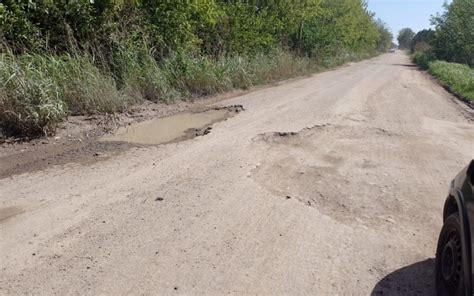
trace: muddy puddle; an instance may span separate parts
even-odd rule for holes
[[[242,106],[233,106],[229,107],[211,109],[206,111],[194,113],[182,113],[171,116],[154,119],[141,122],[124,127],[118,129],[114,134],[106,135],[100,138],[100,141],[113,142],[123,142],[139,144],[152,145],[162,144],[189,139],[196,136],[205,135],[210,132],[212,124],[226,119],[243,110]]]

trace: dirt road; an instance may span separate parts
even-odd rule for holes
[[[450,179],[474,157],[474,126],[470,114],[452,100],[451,95],[410,64],[406,55],[393,53],[224,101],[219,105],[243,105],[246,110],[227,120],[215,124],[210,134],[177,143],[131,148],[116,156],[87,165],[73,163],[0,179],[1,234],[0,247],[0,294],[164,294],[282,294],[429,295],[433,293],[432,268],[436,242],[441,225],[442,207]]]

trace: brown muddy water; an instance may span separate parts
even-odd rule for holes
[[[188,139],[196,136],[208,134],[211,124],[224,120],[229,117],[242,110],[241,106],[233,106],[225,108],[218,108],[196,113],[182,113],[171,116],[154,119],[141,122],[124,127],[118,129],[114,134],[106,135],[100,138],[100,141],[117,142],[123,142],[148,145],[153,144],[161,144]]]

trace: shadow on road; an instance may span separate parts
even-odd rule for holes
[[[408,64],[397,63],[393,64],[390,64],[396,66],[401,66],[411,68],[418,68],[418,65],[414,64]]]
[[[387,295],[435,295],[434,276],[434,259],[428,259],[399,269],[387,275],[381,280],[376,285],[373,289],[371,294],[372,296]]]

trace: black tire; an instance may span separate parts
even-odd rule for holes
[[[462,235],[459,214],[457,212],[450,215],[445,221],[438,240],[435,264],[435,278],[436,292],[438,296],[458,296],[465,295],[465,291],[463,275],[462,256]]]

